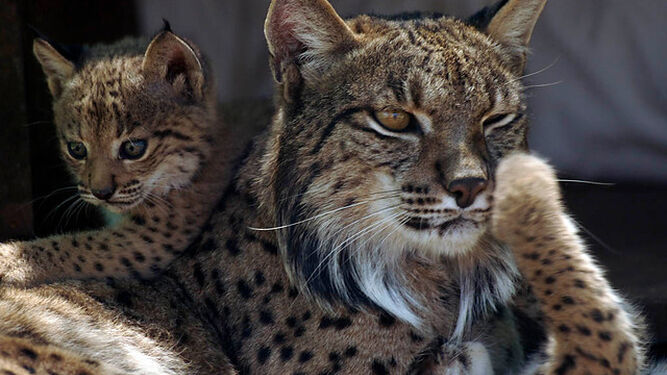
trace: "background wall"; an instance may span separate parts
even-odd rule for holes
[[[533,114],[533,130],[531,138],[533,148],[549,158],[566,174],[578,177],[616,181],[667,181],[667,34],[665,27],[667,16],[667,2],[663,0],[557,0],[548,3],[535,31],[531,45],[533,53],[529,60],[528,73],[548,69],[525,80],[527,85],[539,85],[530,90],[530,108]],[[162,16],[169,19],[175,31],[191,37],[209,54],[216,66],[221,99],[270,95],[272,82],[267,65],[267,56],[262,28],[269,0],[213,0],[168,1],[137,0],[139,27],[143,33],[150,34],[160,28]],[[426,10],[466,17],[489,3],[493,0],[333,0],[332,4],[342,16],[365,12],[389,14],[405,11]]]

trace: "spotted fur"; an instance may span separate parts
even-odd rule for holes
[[[56,127],[63,158],[78,186],[80,197],[76,204],[90,203],[121,214],[120,222],[98,231],[74,233],[30,241],[0,245],[0,276],[5,284],[31,285],[70,278],[138,277],[149,278],[159,273],[195,239],[209,215],[228,176],[228,163],[243,145],[242,129],[231,129],[217,122],[214,82],[203,58],[195,46],[169,31],[163,31],[152,40],[126,39],[110,45],[98,45],[85,49],[81,56],[65,58],[53,45],[42,39],[35,40],[34,51],[44,70],[52,93]],[[124,142],[138,139],[147,141],[146,155],[137,160],[121,159],[120,148]],[[75,159],[68,151],[68,142],[83,142],[88,152],[84,160]],[[96,198],[91,191],[106,191],[112,191],[111,197]],[[222,145],[223,137],[239,138],[239,143]]]
[[[573,222],[564,212],[554,171],[543,161],[529,155],[517,155],[504,159],[497,171],[497,184],[494,194],[496,201],[491,223],[494,235],[508,244],[513,248],[519,266],[539,301],[550,337],[544,362],[529,373],[541,374],[637,374],[643,365],[642,328],[632,310],[610,286],[600,269],[587,253]]]
[[[273,0],[265,28],[276,85],[276,111],[270,131],[261,138],[240,168],[233,183],[225,190],[207,228],[188,254],[176,260],[165,274],[151,282],[116,285],[100,290],[96,284],[59,284],[48,288],[25,291],[23,311],[39,311],[30,296],[44,294],[94,295],[99,303],[85,302],[86,316],[112,317],[131,334],[171,348],[166,357],[198,366],[222,353],[240,374],[322,374],[489,373],[518,373],[525,361],[511,300],[522,273],[533,288],[555,345],[540,362],[540,371],[554,374],[581,373],[593,368],[583,357],[563,362],[573,352],[567,337],[553,331],[554,322],[561,318],[539,291],[545,280],[532,277],[537,270],[553,271],[552,265],[523,260],[525,232],[505,232],[520,225],[526,211],[544,212],[544,218],[560,217],[562,208],[554,203],[553,175],[546,185],[552,190],[523,189],[544,177],[544,168],[524,168],[521,162],[502,164],[502,157],[526,149],[526,117],[521,77],[529,34],[545,2],[534,0],[509,0],[467,22],[433,15],[394,17],[359,16],[344,22],[325,0]],[[617,307],[619,320],[604,321],[601,327],[620,339],[633,335],[631,315],[625,314],[593,263],[583,263],[592,273],[583,275],[596,304],[575,312],[591,314],[593,308]],[[177,332],[192,330],[205,342],[175,343],[152,338],[151,329],[171,331],[175,324],[169,314],[188,311]],[[389,109],[412,113],[410,131],[395,133],[381,126],[375,112]],[[546,239],[561,254],[576,254],[578,260],[588,261],[571,232],[556,230],[557,237]],[[585,351],[599,361],[606,358],[611,366],[620,351],[591,329],[590,343],[604,345]],[[98,335],[74,347],[63,341],[57,345],[86,358]],[[640,364],[637,345],[625,348],[622,372]],[[575,301],[569,275],[557,284]],[[473,178],[468,194],[456,186],[465,178]],[[110,365],[116,362],[91,352],[91,359]],[[110,294],[125,292],[121,310]],[[514,183],[528,200],[516,202]],[[155,312],[174,298],[180,301],[159,313]],[[211,367],[186,373],[216,373]],[[118,332],[104,336],[123,342]],[[57,343],[47,327],[48,344]],[[588,325],[596,318],[580,316]],[[529,226],[520,230],[554,229]],[[61,318],[76,321],[78,314]],[[101,331],[104,321],[92,325]]]

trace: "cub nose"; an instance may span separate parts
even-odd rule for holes
[[[488,184],[488,180],[481,178],[463,178],[452,181],[448,186],[447,189],[455,197],[457,205],[461,208],[466,208],[473,204],[474,200],[481,192],[485,190]]]
[[[91,193],[97,198],[101,200],[106,201],[111,198],[115,191],[115,186],[110,186],[100,189],[91,189]]]

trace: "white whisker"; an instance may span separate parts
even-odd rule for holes
[[[555,81],[557,82],[553,82],[541,84],[537,84],[525,86],[522,88],[525,90],[535,88],[541,88],[554,86],[560,84],[564,82],[562,81]]]
[[[557,179],[556,181],[564,183],[577,183],[594,185],[607,186],[613,186],[616,184],[614,183],[600,182],[583,180],[571,179]]]
[[[298,221],[294,223],[289,224],[276,227],[264,228],[248,227],[248,229],[258,231],[270,231],[279,230],[291,227],[312,221],[325,216],[330,215],[343,210],[366,204],[384,199],[394,198],[398,196],[390,196],[376,199],[359,202],[349,205],[341,207],[328,211],[321,213],[309,218]]]

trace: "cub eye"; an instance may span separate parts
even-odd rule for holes
[[[494,115],[484,120],[482,124],[485,132],[489,132],[495,129],[503,127],[512,123],[521,118],[522,114],[512,113],[507,114],[502,114]]]
[[[69,155],[75,159],[80,160],[81,160],[85,159],[87,155],[87,150],[85,146],[82,142],[68,142],[67,144],[67,148]]]
[[[380,124],[389,130],[398,132],[406,130],[409,126],[411,122],[411,116],[407,112],[400,110],[384,110],[375,112],[375,117]]]
[[[121,144],[119,152],[119,156],[121,159],[134,160],[141,158],[145,154],[147,146],[147,140],[131,140],[125,142]]]

